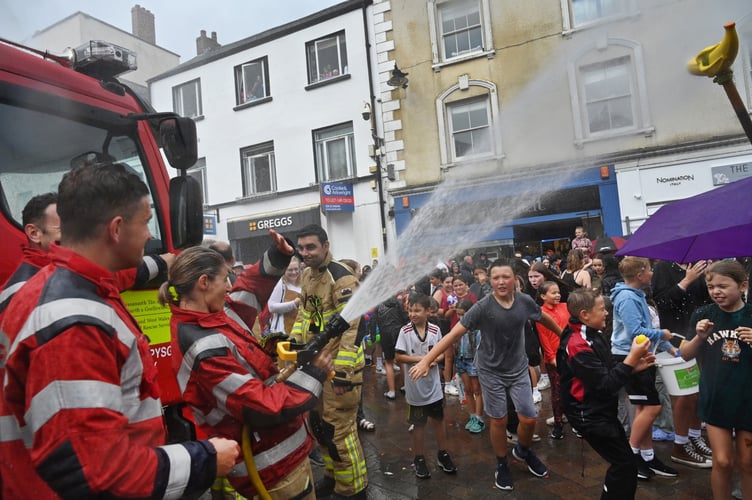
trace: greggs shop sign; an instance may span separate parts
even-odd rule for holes
[[[268,229],[272,229],[278,232],[287,234],[291,232],[299,230],[310,224],[320,224],[320,217],[318,209],[314,208],[306,211],[257,217],[238,220],[228,221],[228,236],[232,240],[261,236],[268,237]]]

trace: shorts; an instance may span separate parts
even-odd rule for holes
[[[428,416],[438,421],[442,421],[444,416],[443,408],[444,404],[444,400],[443,398],[431,404],[420,406],[408,405],[408,412],[407,419],[408,423],[419,426],[425,426],[427,422]]]
[[[658,392],[656,386],[656,378],[657,368],[654,366],[643,371],[631,374],[625,385],[625,390],[628,395],[630,403],[634,405],[653,406],[660,406],[661,404]],[[622,362],[626,357],[626,355],[611,355],[615,362]]]
[[[380,332],[381,338],[380,342],[382,350],[382,355],[385,360],[392,361],[395,359],[395,349],[397,337],[396,338],[395,332],[385,330]]]
[[[527,369],[511,382],[502,378],[497,371],[479,370],[479,379],[483,400],[484,410],[489,417],[499,419],[506,417],[508,412],[506,395],[508,390],[511,399],[518,414],[528,418],[537,418],[538,412],[533,401],[531,381]]]
[[[474,377],[478,377],[478,372],[477,367],[472,358],[455,358],[454,362],[455,366],[456,373],[460,375],[466,372],[468,376]]]

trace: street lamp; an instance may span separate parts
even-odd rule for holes
[[[382,168],[382,149],[383,139],[378,136],[375,125],[375,119],[372,112],[371,103],[365,102],[361,114],[364,120],[369,122],[373,144],[369,146],[369,155],[376,163],[374,175],[376,176],[376,182],[379,204],[379,211],[384,252],[386,253],[387,249],[387,235],[385,211],[385,202],[383,189]]]

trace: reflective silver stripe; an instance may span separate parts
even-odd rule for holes
[[[219,383],[214,387],[212,392],[216,400],[217,407],[227,413],[226,403],[229,395],[236,391],[246,383],[255,378],[250,374],[245,374],[229,373],[226,378]]]
[[[9,442],[22,439],[21,431],[19,427],[18,422],[14,416],[7,415],[5,416],[0,416],[0,442]]]
[[[297,370],[287,379],[290,383],[300,387],[318,397],[321,393],[323,387],[321,382],[315,378],[301,370]]]
[[[191,464],[191,457],[187,449],[183,446],[179,444],[169,445],[158,447],[167,453],[170,462],[169,475],[164,497],[166,499],[181,499],[190,478]]]
[[[123,397],[128,398],[138,398],[143,374],[143,366],[140,354],[137,347],[136,333],[129,328],[117,314],[115,310],[108,304],[86,299],[66,298],[41,305],[34,309],[21,329],[8,352],[8,358],[12,355],[20,344],[37,332],[66,317],[75,316],[90,317],[110,325],[115,331],[118,339],[130,352],[127,360],[121,370],[121,381]]]
[[[177,377],[181,393],[184,393],[197,357],[204,351],[220,348],[226,348],[231,349],[235,346],[225,336],[217,333],[214,333],[200,338],[193,343],[184,355]]]
[[[238,363],[244,368],[253,376],[259,378],[255,371],[250,365],[240,354],[236,345],[229,340],[226,336],[220,333],[214,333],[199,339],[192,344],[184,356],[177,377],[180,390],[184,393],[191,374],[192,368],[195,363],[196,358],[204,351],[218,348],[227,348]]]
[[[4,302],[9,298],[16,293],[16,291],[22,287],[27,281],[22,281],[17,283],[16,283],[7,287],[0,292],[0,304]]]
[[[159,267],[154,257],[150,256],[143,256],[143,263],[145,264],[149,274],[149,280],[156,278],[159,272]]]
[[[88,316],[112,326],[115,331],[120,342],[130,349],[135,346],[135,335],[117,314],[115,310],[108,304],[87,299],[71,298],[66,298],[40,305],[34,309],[19,332],[8,354],[9,358],[17,348],[18,345],[39,331],[50,326],[54,322],[70,316]]]
[[[109,325],[113,328],[120,343],[128,349],[129,355],[121,369],[120,384],[117,388],[119,402],[111,408],[124,414],[131,423],[144,421],[161,415],[161,401],[150,398],[142,401],[140,398],[143,379],[143,363],[138,349],[136,333],[118,316],[114,308],[107,304],[87,299],[67,298],[41,305],[34,309],[20,331],[9,351],[9,356],[15,351],[20,343],[32,336],[38,331],[65,317],[76,316],[90,317]],[[71,381],[76,384],[91,384],[108,386],[109,384],[98,381]],[[40,415],[40,426],[50,418],[52,414]],[[32,426],[33,433],[40,428]],[[54,393],[52,399],[59,399]],[[76,401],[75,397],[69,400]],[[40,397],[39,393],[34,399]],[[52,404],[52,409],[57,405]]]
[[[103,382],[89,380],[77,381],[63,381],[53,381],[33,397],[24,418],[34,434],[58,412],[64,410],[88,408],[104,408],[121,413],[123,401],[120,386]]]
[[[260,471],[268,467],[273,466],[284,460],[291,454],[305,443],[307,438],[307,432],[305,426],[301,424],[301,427],[292,435],[277,445],[254,456],[254,460],[257,470]],[[235,465],[228,477],[248,477],[248,472],[244,461]]]
[[[250,332],[251,330],[235,311],[229,307],[225,306],[224,310],[227,316],[233,320],[246,331]]]
[[[245,305],[250,306],[260,312],[262,308],[261,308],[259,303],[255,295],[247,291],[241,290],[230,293],[230,298],[234,301],[239,302]]]
[[[123,413],[128,419],[129,423],[137,423],[146,421],[155,418],[163,416],[161,399],[147,398],[146,399],[133,402],[129,401],[123,401]]]

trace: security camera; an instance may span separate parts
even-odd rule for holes
[[[365,121],[366,121],[370,120],[371,116],[371,107],[369,103],[364,101],[364,105],[362,111],[362,116]]]

